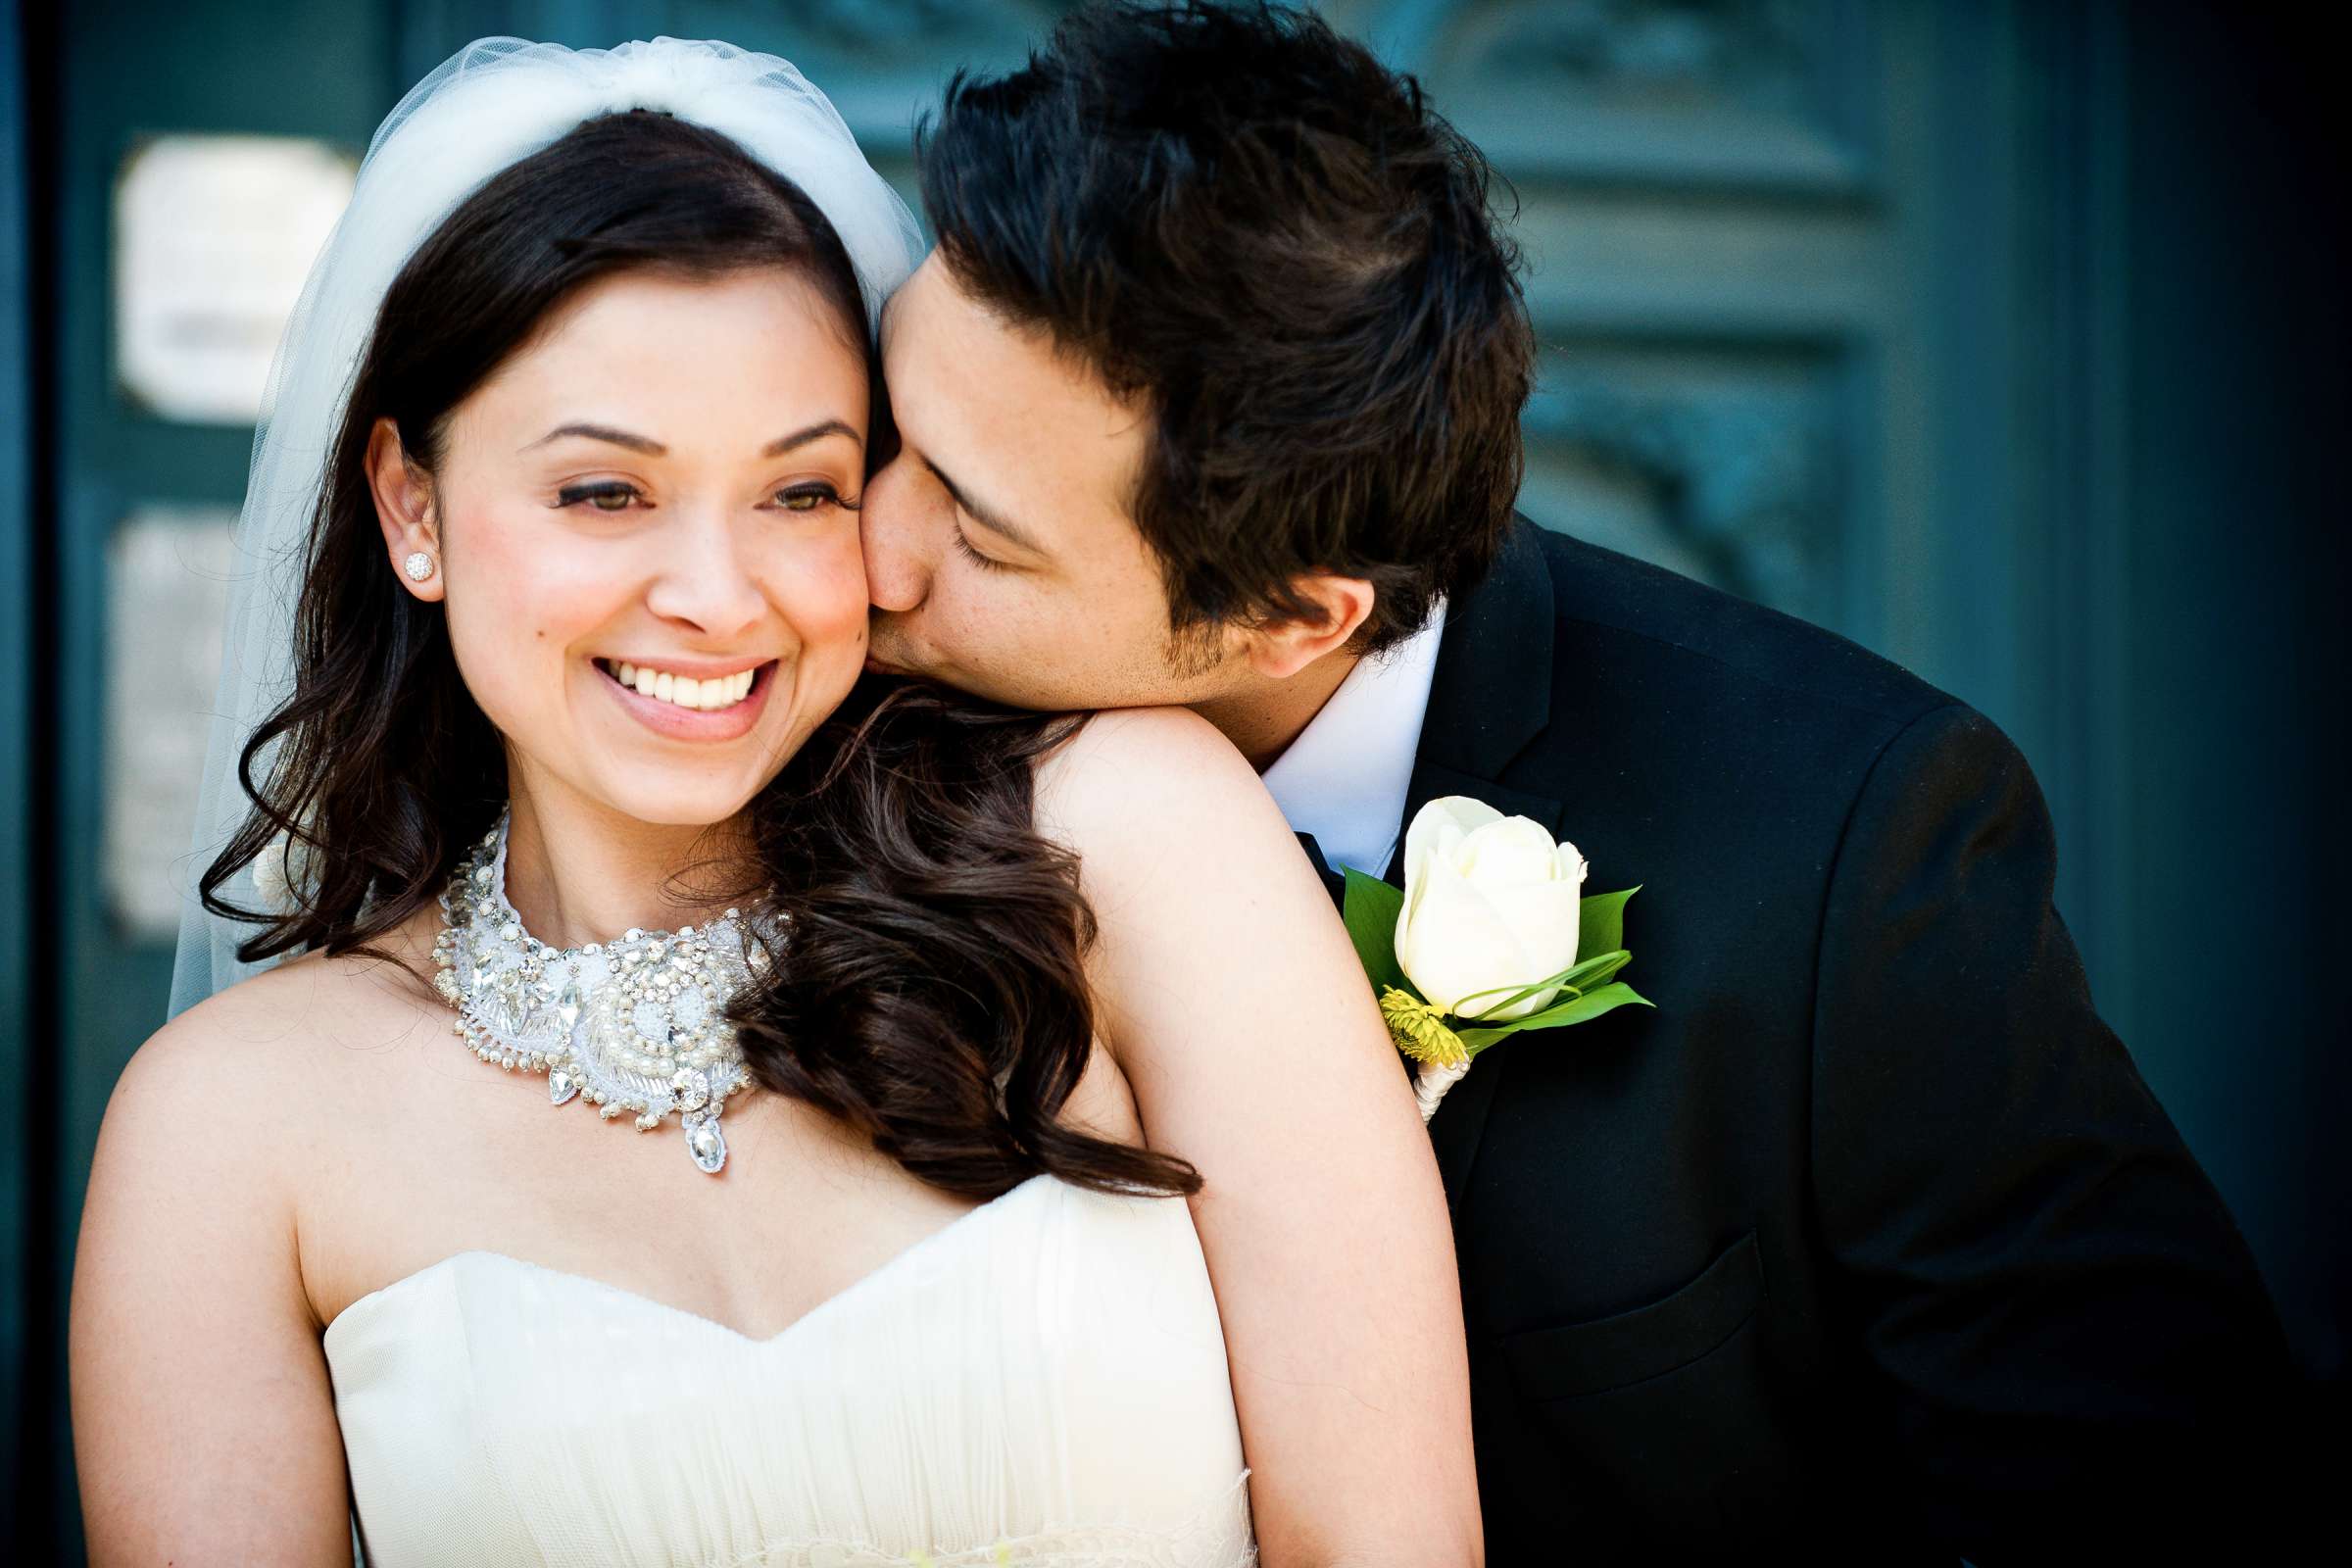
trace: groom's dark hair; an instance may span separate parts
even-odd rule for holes
[[[1490,170],[1482,155],[1426,105],[1418,85],[1307,13],[1270,5],[1089,5],[1064,20],[1025,68],[995,79],[956,74],[939,112],[916,130],[923,201],[945,264],[965,290],[1012,322],[1041,328],[1119,394],[1144,398],[1154,421],[1130,512],[1160,562],[1176,630],[1313,616],[1289,586],[1314,569],[1370,580],[1378,601],[1355,645],[1372,652],[1417,629],[1439,596],[1459,596],[1484,573],[1509,525],[1523,465],[1518,419],[1531,386],[1535,344],[1519,285],[1519,255],[1489,210]]]

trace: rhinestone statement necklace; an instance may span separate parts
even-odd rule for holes
[[[439,901],[444,922],[434,942],[435,989],[459,1013],[452,1027],[481,1060],[546,1074],[553,1105],[580,1098],[609,1119],[633,1111],[638,1131],[653,1131],[673,1111],[679,1114],[688,1153],[703,1171],[716,1175],[726,1162],[726,1143],[718,1121],[726,1097],[752,1081],[734,1031],[723,1016],[726,1001],[769,965],[769,946],[732,909],[704,927],[649,932],[632,928],[616,941],[564,950],[550,948],[525,931],[504,889],[509,812],[502,811],[499,821],[460,861]]]

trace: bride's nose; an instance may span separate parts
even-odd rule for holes
[[[649,609],[664,619],[688,625],[716,643],[750,630],[765,612],[765,598],[738,550],[732,531],[721,516],[706,515],[661,539],[659,546],[665,554],[646,596]]]

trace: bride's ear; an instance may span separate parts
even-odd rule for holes
[[[441,550],[430,476],[408,459],[393,419],[380,416],[371,427],[366,460],[368,484],[393,569],[399,582],[420,601],[439,602],[443,597]]]
[[[1247,660],[1258,675],[1277,680],[1289,678],[1324,656],[1348,644],[1372,612],[1376,593],[1370,581],[1324,572],[1309,572],[1293,580],[1293,591],[1316,610],[1312,616],[1274,622],[1247,631],[1245,644]]]

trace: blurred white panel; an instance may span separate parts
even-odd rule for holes
[[[250,424],[258,417],[271,358],[313,262],[350,199],[356,172],[350,160],[327,143],[298,138],[178,135],[153,139],[130,155],[117,188],[115,243],[117,374],[124,389],[163,417],[193,422]]]
[[[132,513],[115,531],[109,546],[105,736],[103,866],[109,906],[125,935],[133,940],[172,941],[179,920],[178,886],[194,874],[179,863],[187,857],[219,672],[235,512],[225,508],[151,508]]]

